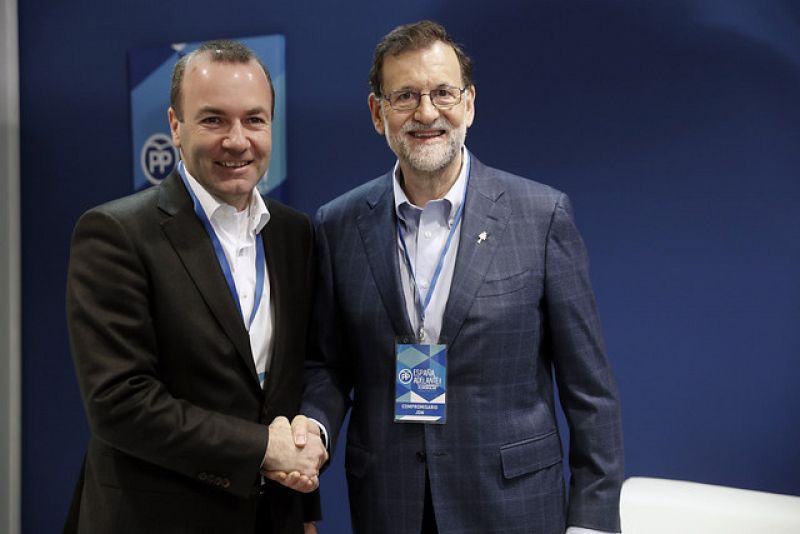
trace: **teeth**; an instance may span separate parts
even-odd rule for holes
[[[432,137],[436,137],[442,134],[440,133],[442,132],[413,132],[413,135],[416,137],[428,138]]]
[[[224,167],[230,168],[234,168],[246,166],[249,162],[239,162],[223,161],[218,163]]]

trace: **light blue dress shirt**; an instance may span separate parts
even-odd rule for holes
[[[464,202],[470,158],[468,150],[463,148],[464,157],[458,178],[442,199],[429,201],[425,206],[416,206],[411,203],[398,181],[399,163],[395,164],[393,185],[395,208],[413,270],[413,274],[409,269],[400,235],[396,236],[401,279],[407,315],[415,333],[419,333],[421,324],[416,300],[415,279],[420,297],[423,301],[427,298],[435,271],[460,206]],[[439,341],[444,313],[450,291],[460,239],[460,221],[445,254],[443,265],[425,314],[424,334],[426,342],[435,343]]]

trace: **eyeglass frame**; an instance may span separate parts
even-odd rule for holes
[[[387,94],[378,95],[377,98],[388,102],[389,106],[393,111],[402,112],[416,111],[421,104],[423,96],[428,96],[432,106],[438,110],[450,110],[462,103],[464,94],[471,85],[470,83],[461,88],[455,86],[445,85],[440,86],[426,93],[408,89],[400,89]],[[458,89],[458,101],[448,106],[442,107],[435,104],[433,98],[430,96],[431,92],[445,88]],[[417,105],[412,108],[402,109],[398,109],[393,106],[391,100],[391,95],[401,93],[403,92],[418,93]]]

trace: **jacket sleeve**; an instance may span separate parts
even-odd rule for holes
[[[306,361],[305,386],[300,412],[320,422],[328,433],[328,446],[332,455],[344,417],[351,404],[350,392],[353,386],[346,347],[339,315],[333,280],[334,275],[330,246],[324,223],[324,209],[318,212],[315,236],[317,253],[318,281],[313,310],[309,354]]]
[[[560,400],[568,422],[570,433],[569,463],[571,472],[568,517],[568,525],[612,532],[619,532],[619,498],[623,476],[623,456],[621,422],[618,393],[605,352],[599,316],[589,278],[589,262],[585,247],[574,223],[568,198],[562,194],[555,206],[547,239],[545,293],[546,324]]]

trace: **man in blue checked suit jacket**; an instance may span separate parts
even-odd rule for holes
[[[604,352],[600,326],[588,273],[588,260],[566,196],[550,187],[485,166],[464,147],[465,133],[474,120],[476,94],[469,59],[438,24],[424,21],[396,28],[376,47],[369,101],[374,126],[399,159],[393,170],[320,208],[317,221],[320,284],[315,306],[316,347],[308,359],[302,413],[318,421],[334,444],[348,408],[352,410],[346,445],[346,467],[353,528],[356,533],[522,533],[555,534],[619,530],[619,496],[623,473],[622,431],[616,386]],[[403,335],[447,343],[445,424],[395,423],[396,340]],[[553,376],[570,426],[569,491],[565,489],[561,440],[556,425]]]

